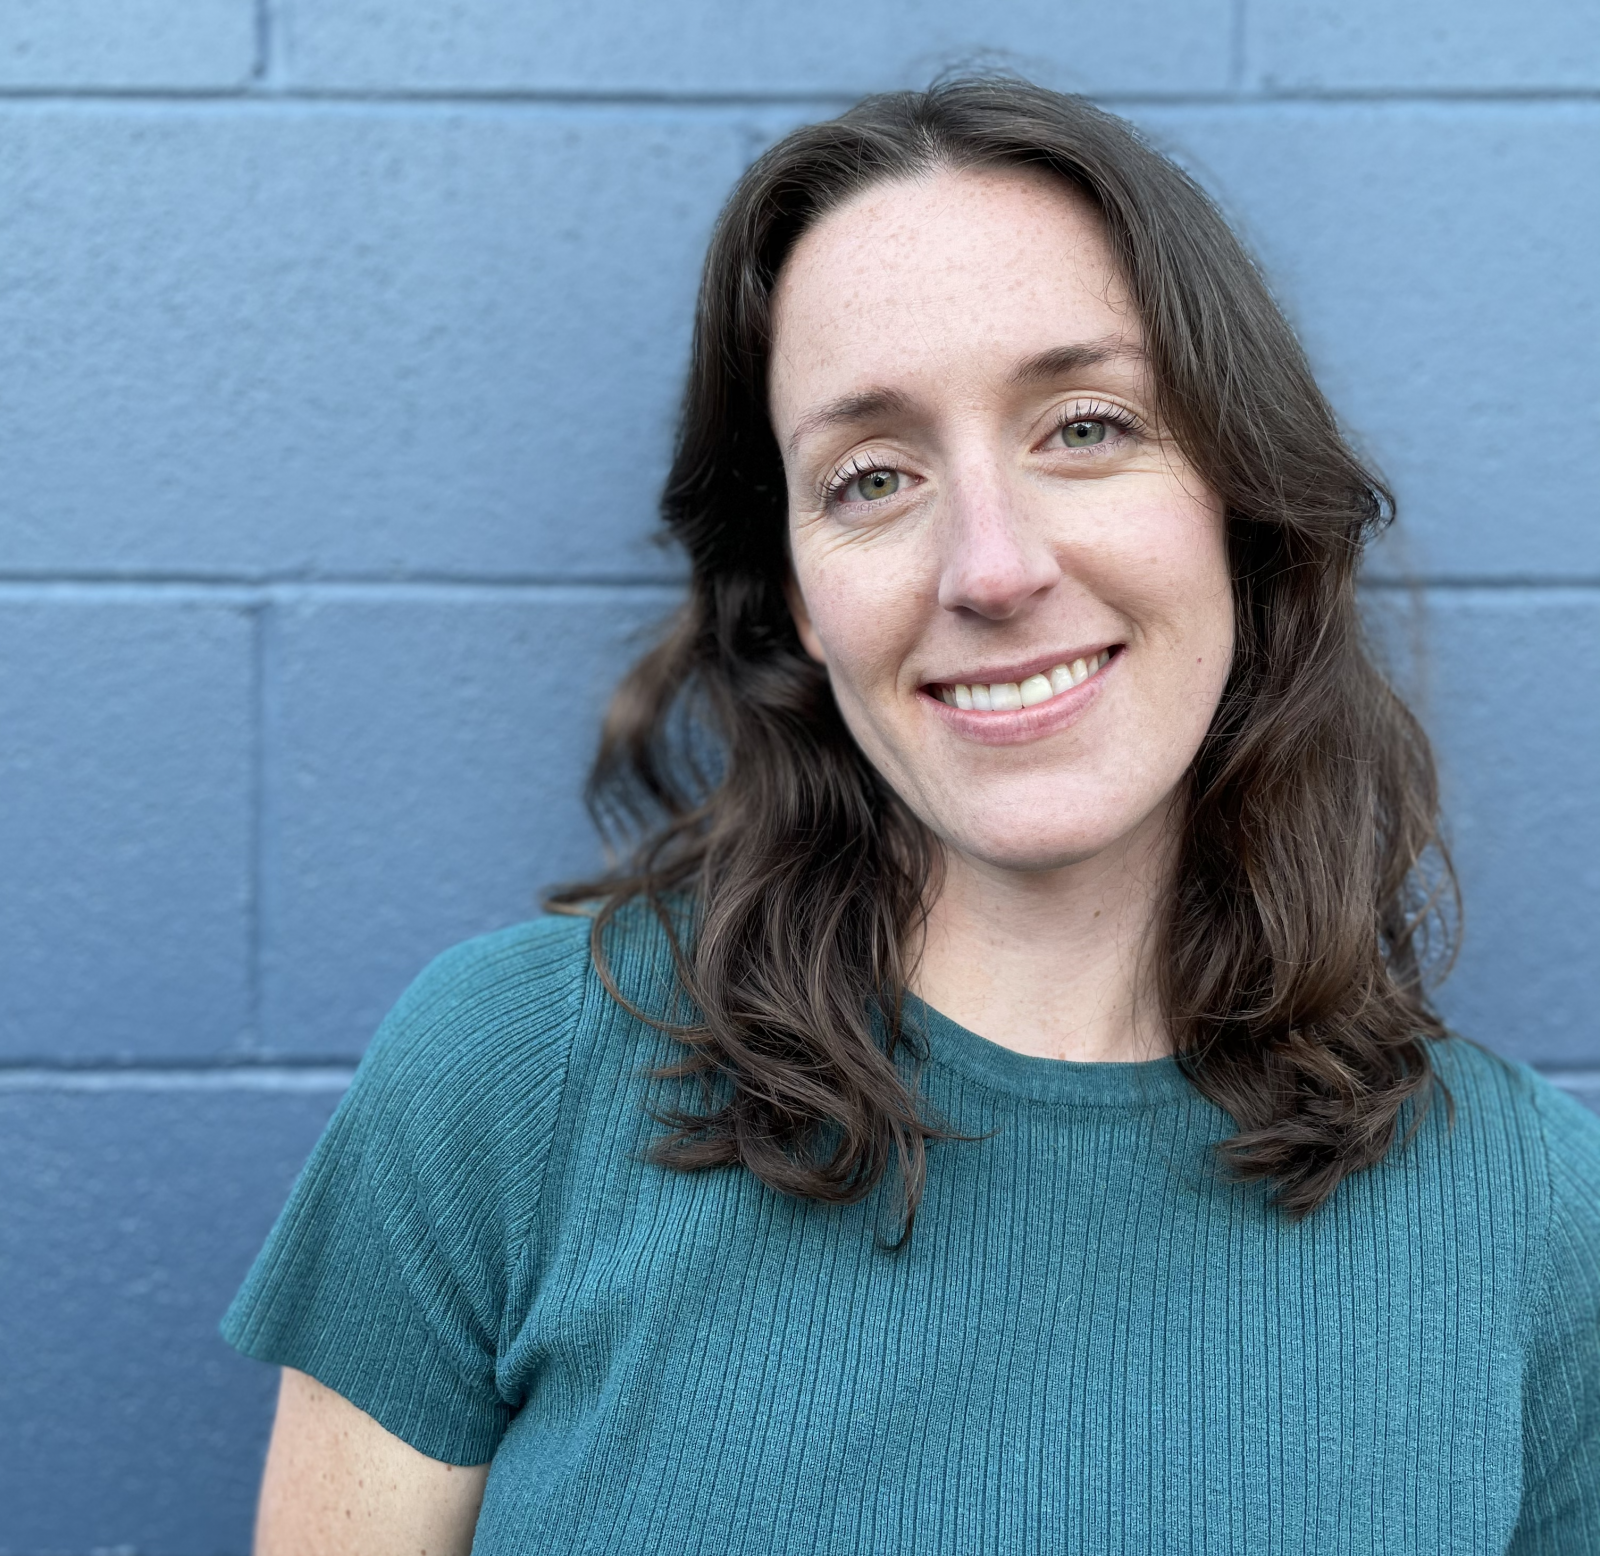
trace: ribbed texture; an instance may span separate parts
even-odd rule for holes
[[[547,920],[470,943],[433,964],[387,1022],[224,1327],[241,1350],[311,1372],[428,1454],[464,1464],[495,1456],[475,1552],[709,1553],[1346,1552],[1600,1553],[1600,1123],[1530,1072],[1458,1043],[1436,1050],[1457,1104],[1454,1130],[1437,1107],[1409,1145],[1297,1227],[1216,1174],[1210,1147],[1232,1127],[1165,1061],[1149,1065],[1075,1065],[1018,1056],[926,1012],[929,1101],[977,1141],[934,1147],[925,1204],[908,1247],[887,1253],[874,1238],[887,1201],[840,1209],[782,1199],[739,1170],[684,1176],[644,1164],[646,1071],[672,1046],[605,996],[588,964],[586,921]],[[636,921],[617,942],[614,965],[626,990],[659,1008],[669,969],[657,934]]]

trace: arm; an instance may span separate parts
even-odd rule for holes
[[[256,1556],[468,1556],[487,1474],[487,1464],[462,1468],[426,1456],[386,1430],[359,1408],[305,1374],[285,1367],[264,1477],[255,1535]]]
[[[543,1179],[589,975],[587,921],[565,918],[500,932],[445,953],[411,986],[379,1031],[223,1324],[223,1334],[240,1352],[287,1370],[263,1490],[258,1535],[260,1556],[415,1556],[467,1551],[488,1462],[523,1399],[501,1390],[499,1336],[518,1333],[531,1298],[532,1257]]]

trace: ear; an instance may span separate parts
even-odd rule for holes
[[[800,640],[807,654],[819,663],[826,663],[825,653],[813,625],[809,611],[792,569],[786,572],[783,588],[786,600]]]

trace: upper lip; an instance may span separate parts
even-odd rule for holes
[[[1088,660],[1106,650],[1121,646],[1112,640],[1036,656],[1027,661],[994,667],[928,677],[922,684],[949,686],[974,683],[988,685],[1018,683],[1034,675],[1046,673],[1056,665],[1070,665],[1078,659]]]

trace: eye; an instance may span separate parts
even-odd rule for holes
[[[1076,419],[1065,423],[1058,431],[1062,446],[1071,449],[1092,447],[1105,441],[1108,431],[1106,422],[1099,419]]]
[[[1113,404],[1091,399],[1083,399],[1060,408],[1056,425],[1046,441],[1046,447],[1078,452],[1093,451],[1109,454],[1129,440],[1142,437],[1146,426],[1133,412]]]
[[[888,506],[888,499],[903,495],[917,487],[918,477],[892,465],[877,463],[884,456],[880,450],[861,451],[819,484],[818,493],[823,505],[829,509],[854,508],[859,513],[863,507],[877,505]]]
[[[876,468],[850,478],[841,490],[841,497],[847,501],[873,501],[891,496],[900,490],[904,481],[899,473],[890,469]]]

